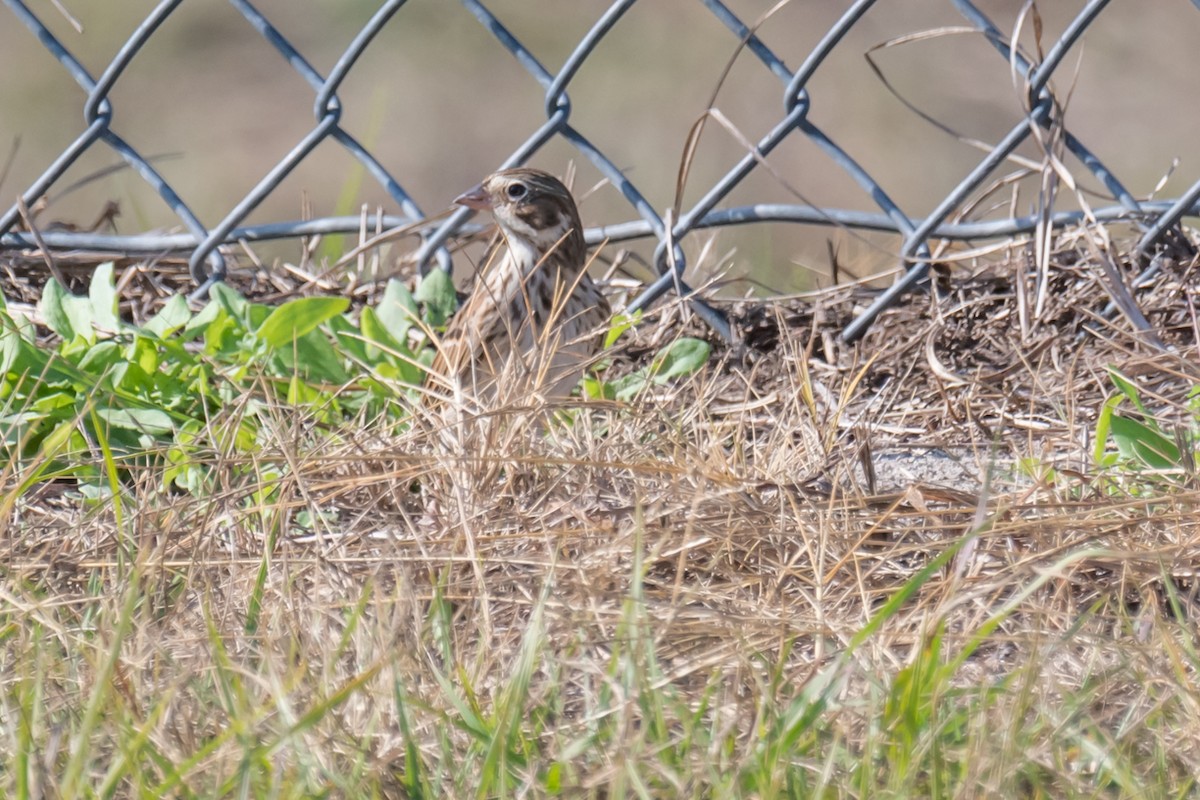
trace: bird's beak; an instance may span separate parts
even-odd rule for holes
[[[458,196],[454,202],[458,205],[477,210],[487,210],[491,209],[492,205],[488,196],[481,185],[477,185],[476,187]]]

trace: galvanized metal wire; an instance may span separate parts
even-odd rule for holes
[[[462,4],[544,91],[544,120],[498,167],[522,165],[554,138],[567,141],[619,190],[635,215],[630,221],[585,231],[589,243],[652,237],[657,243],[654,263],[660,276],[632,301],[628,310],[645,309],[669,291],[690,299],[698,313],[725,337],[731,336],[722,314],[698,298],[683,279],[687,261],[680,243],[699,230],[757,222],[794,222],[898,233],[904,274],[842,333],[846,340],[859,339],[879,314],[923,279],[928,272],[933,244],[941,240],[998,238],[1036,231],[1039,226],[1128,219],[1141,228],[1137,250],[1150,256],[1184,217],[1200,215],[1200,178],[1178,198],[1141,203],[1066,124],[1048,83],[1080,38],[1109,5],[1109,0],[1089,0],[1036,63],[1021,53],[993,21],[969,0],[946,0],[992,45],[1003,65],[1024,80],[1027,113],[925,217],[910,216],[854,157],[811,120],[810,81],[850,30],[862,21],[877,0],[853,1],[798,68],[792,71],[722,0],[697,0],[697,13],[710,13],[759,64],[779,81],[782,113],[776,125],[692,205],[673,219],[655,209],[635,183],[571,121],[572,107],[568,89],[582,66],[637,0],[614,1],[580,40],[558,71],[547,69],[482,0],[461,0]],[[46,248],[131,253],[190,252],[189,266],[199,295],[226,276],[227,266],[220,247],[231,243],[360,230],[362,218],[338,217],[247,226],[243,222],[320,143],[333,140],[359,161],[395,202],[402,215],[368,220],[372,226],[393,227],[425,221],[427,215],[387,168],[343,126],[339,88],[376,35],[388,24],[405,24],[397,14],[406,0],[386,0],[347,46],[328,74],[322,75],[264,14],[247,0],[230,0],[230,4],[310,87],[314,95],[312,128],[213,226],[204,225],[149,159],[111,129],[114,111],[109,95],[134,57],[181,4],[181,0],[161,0],[96,79],[22,0],[0,0],[12,16],[33,34],[86,93],[83,130],[0,217],[0,250]],[[52,230],[40,232],[40,245],[30,232],[17,230],[22,204],[31,205],[58,182],[83,153],[95,147],[107,147],[121,157],[154,190],[181,221],[187,233],[118,235]],[[958,215],[1007,158],[1039,129],[1057,129],[1067,152],[1098,180],[1114,201],[1111,205],[1085,212],[1059,211],[986,221],[963,220]],[[777,203],[718,207],[783,142],[793,136],[805,136],[861,188],[878,212]],[[424,231],[418,262],[451,268],[446,243],[464,228],[472,212],[462,208]]]

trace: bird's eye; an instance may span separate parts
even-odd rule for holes
[[[508,185],[506,191],[507,195],[510,200],[519,200],[526,196],[528,191],[526,186],[521,183],[513,183]]]

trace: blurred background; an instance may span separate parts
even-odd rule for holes
[[[890,0],[871,9],[811,80],[812,121],[861,163],[912,218],[925,215],[981,158],[983,153],[923,120],[889,91],[864,56],[869,52],[897,94],[963,136],[994,144],[1022,117],[1022,93],[1005,62],[945,0]],[[312,91],[235,10],[220,1],[183,3],[133,62],[110,96],[115,110],[113,129],[154,162],[205,225],[215,225],[314,125]],[[410,0],[375,40],[340,91],[344,126],[374,153],[429,215],[438,212],[513,152],[545,118],[540,87],[462,6],[448,0]],[[1067,103],[1066,124],[1138,196],[1176,197],[1200,176],[1195,143],[1200,117],[1194,86],[1200,59],[1200,12],[1187,0],[1115,0],[1056,74],[1055,90]],[[623,168],[660,212],[671,206],[687,131],[706,107],[740,42],[697,0],[642,0],[620,20],[571,84],[572,124]],[[733,278],[725,294],[788,292],[829,284],[831,245],[844,269],[860,276],[895,267],[899,237],[816,226],[765,224],[721,231],[705,259],[696,258],[711,234],[693,235],[685,245],[698,282],[720,271]],[[0,199],[7,208],[82,130],[84,93],[6,7],[0,9]],[[338,145],[327,140],[247,220],[248,224],[357,212],[363,204],[398,214],[395,204]],[[51,204],[38,220],[90,224],[110,199],[119,203],[118,233],[180,229],[174,215],[134,173],[123,169],[67,192],[73,183],[121,161],[99,143],[51,191]],[[768,159],[796,193],[760,167],[725,203],[778,202],[877,211],[869,197],[802,135],[795,134]],[[29,6],[97,77],[154,3],[30,0]],[[323,74],[379,5],[355,0],[263,0],[256,5]],[[495,0],[486,5],[554,72],[610,3],[599,0]],[[793,70],[849,5],[848,0],[727,0],[748,25],[778,5],[758,33]],[[766,133],[783,115],[783,85],[744,50],[716,98],[716,106],[752,141]],[[555,140],[530,163],[562,175],[573,162],[584,221],[590,226],[634,219],[634,213],[601,177],[572,147]],[[709,123],[688,180],[683,208],[696,201],[745,151],[734,134]],[[983,204],[974,216],[999,218],[1036,209],[1037,176]],[[1084,5],[1083,0],[1049,0],[1038,5],[1046,48]],[[1014,0],[978,2],[1003,30],[1013,31],[1025,5]],[[255,250],[274,259],[296,259],[301,244],[291,241]],[[1028,15],[1018,39],[1030,53],[1038,46]],[[872,50],[896,38],[939,29],[942,33]],[[1096,187],[1078,163],[1066,161],[1084,187]],[[1020,153],[1040,162],[1037,146],[1027,142]],[[80,31],[55,6],[60,4],[79,22]],[[1076,207],[1066,191],[1059,206]]]

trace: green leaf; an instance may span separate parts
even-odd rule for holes
[[[118,314],[118,300],[115,290],[113,275],[113,262],[106,262],[99,265],[93,274],[89,287],[89,308],[94,325],[106,331],[114,332],[121,326]]]
[[[615,315],[605,336],[603,349],[608,349],[612,347],[620,337],[624,333],[635,325],[641,319],[643,312],[639,309],[631,315],[623,312]]]
[[[612,383],[606,382],[592,376],[588,375],[583,378],[582,385],[583,396],[592,399],[615,399],[615,391]]]
[[[42,456],[51,459],[61,456],[65,450],[78,451],[72,435],[76,433],[76,426],[74,418],[60,422],[42,441],[39,448]]]
[[[275,354],[283,374],[298,372],[306,378],[341,384],[346,382],[349,378],[340,356],[326,337],[319,332],[313,331],[299,338],[293,347],[278,349]]]
[[[11,325],[17,334],[27,342],[36,344],[38,337],[37,327],[26,315],[20,315],[15,317],[5,316],[5,327]]]
[[[441,269],[435,268],[422,278],[414,295],[415,299],[425,305],[425,317],[428,324],[436,328],[442,327],[457,308],[457,295],[450,275]]]
[[[18,332],[16,324],[7,313],[0,311],[0,376],[4,376],[10,373],[21,374],[27,372],[33,364],[25,363],[28,359],[23,359],[25,342]]]
[[[349,299],[342,297],[306,297],[290,301],[272,311],[256,332],[256,337],[271,349],[281,348],[303,337],[331,318],[344,312],[349,307]]]
[[[244,330],[240,326],[238,319],[223,308],[219,308],[219,312],[216,317],[203,327],[204,345],[204,352],[209,355],[244,355],[244,349],[241,345]]]
[[[124,357],[127,362],[138,365],[146,374],[153,374],[158,372],[160,362],[167,361],[169,370],[191,363],[190,355],[186,351],[178,352],[168,352],[165,359],[152,339],[139,335],[135,337],[133,341],[126,349]]]
[[[108,379],[113,389],[135,396],[145,396],[154,388],[155,384],[152,375],[135,362],[125,362],[115,365],[109,374]]]
[[[74,315],[68,310],[69,302],[73,297],[52,276],[45,286],[39,304],[39,311],[52,331],[61,337],[64,342],[70,342],[74,340],[78,331],[73,319]],[[90,319],[86,327],[90,332]]]
[[[246,319],[249,303],[240,293],[223,283],[216,283],[209,289],[210,297],[215,301],[231,315],[239,319]]]
[[[419,317],[419,309],[416,299],[403,283],[395,279],[390,279],[375,312],[379,321],[397,342],[404,342],[411,327]]]
[[[220,302],[211,299],[208,304],[185,324],[181,338],[188,341],[207,332],[208,327],[224,315],[229,316]]]
[[[1111,424],[1116,408],[1121,402],[1121,397],[1110,397],[1104,404],[1098,416],[1093,451],[1093,459],[1098,466],[1105,460],[1105,450],[1111,429]]]
[[[1107,370],[1112,381],[1117,388],[1143,415],[1150,416],[1140,397],[1140,393],[1134,381],[1123,374],[1113,367],[1108,367]]]
[[[304,382],[297,374],[293,374],[288,385],[287,401],[290,405],[311,404],[316,405],[322,402],[325,397],[323,393]]]
[[[667,346],[656,355],[651,370],[656,382],[662,383],[672,378],[692,374],[702,368],[710,356],[711,347],[707,341],[684,336]]]
[[[337,343],[349,358],[358,362],[368,362],[372,360],[369,354],[370,347],[361,331],[348,320],[345,315],[339,315],[331,318],[328,322],[328,327],[335,337]]]
[[[81,378],[92,381],[97,380],[105,370],[125,359],[121,348],[114,341],[106,340],[90,347],[84,352],[77,365],[81,372]]]
[[[174,422],[170,415],[158,409],[96,408],[96,415],[102,420],[114,427],[159,436],[170,434],[174,429]]]
[[[248,303],[246,309],[246,315],[242,322],[247,330],[253,332],[257,331],[261,327],[265,321],[277,308],[261,303]]]
[[[186,300],[182,295],[176,294],[171,297],[155,315],[146,322],[144,329],[161,338],[165,338],[180,329],[185,327],[193,318]]]
[[[56,352],[42,348],[24,334],[21,324],[4,313],[0,313],[0,377],[25,376],[31,380],[53,382],[69,379],[63,367],[69,366]]]
[[[544,781],[545,790],[552,794],[557,794],[562,791],[563,783],[563,765],[559,762],[553,762],[548,769]]]
[[[14,414],[0,417],[0,444],[7,448],[14,448],[23,442],[27,443],[35,438],[36,432],[45,419],[45,415],[29,411]]]
[[[420,386],[432,361],[433,348],[423,349],[419,355],[413,354],[407,345],[393,341],[390,344],[381,339],[378,348],[372,348],[381,352],[386,361],[382,363],[376,362],[377,366],[393,365],[397,368],[394,373],[380,372],[381,377],[393,376],[406,383]],[[374,331],[386,335],[386,331]]]
[[[376,345],[367,349],[367,359],[372,362],[378,362],[381,355],[393,357],[397,354],[407,351],[392,334],[390,330],[379,318],[375,311],[369,307],[364,307],[360,317],[363,336]]]
[[[1178,469],[1181,465],[1180,453],[1176,444],[1153,427],[1117,414],[1112,414],[1110,422],[1112,435],[1122,456],[1141,463],[1153,469],[1160,470]]]
[[[650,383],[646,370],[638,370],[638,371],[621,377],[609,384],[605,390],[606,397],[611,390],[611,395],[614,399],[624,402],[630,400],[642,391]]]
[[[422,355],[413,360],[402,361],[399,365],[399,380],[414,386],[420,386],[425,379],[431,365],[431,358],[427,360],[424,356],[425,353],[433,354],[432,347],[422,351]]]
[[[39,397],[30,404],[30,410],[43,414],[65,409],[69,411],[65,416],[74,416],[76,397],[75,392],[63,391],[56,391]]]

